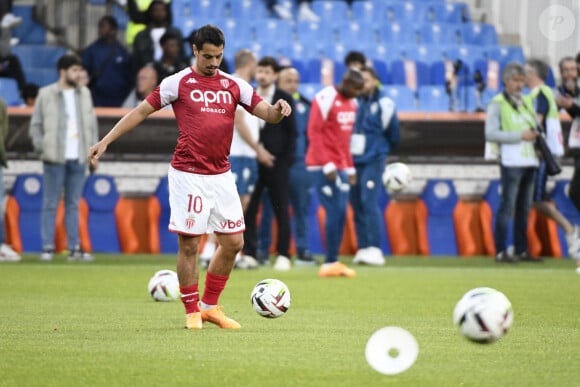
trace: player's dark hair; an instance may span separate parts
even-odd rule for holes
[[[66,55],[61,56],[57,62],[57,69],[58,71],[62,70],[66,70],[75,65],[82,66],[82,62],[81,62],[80,58],[75,55],[68,54],[64,54]]]
[[[358,51],[349,51],[345,57],[344,60],[344,64],[348,67],[353,63],[360,63],[364,65],[366,62],[366,57],[362,52]]]
[[[217,47],[221,46],[225,47],[225,39],[223,31],[219,27],[209,24],[207,24],[199,28],[195,33],[193,37],[193,43],[199,51],[202,49],[204,44],[207,43],[211,44]]]
[[[279,66],[277,60],[273,57],[269,56],[265,56],[259,60],[257,66],[262,67],[271,67],[275,73],[279,73]]]

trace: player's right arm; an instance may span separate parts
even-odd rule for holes
[[[107,135],[96,144],[91,147],[88,154],[89,162],[91,166],[96,166],[99,158],[106,150],[109,144],[113,142],[124,134],[128,132],[145,120],[150,115],[157,110],[146,100],[145,100],[119,120],[115,126],[111,129]]]

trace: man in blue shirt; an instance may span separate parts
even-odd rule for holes
[[[360,70],[363,76],[365,84],[362,94],[357,98],[358,106],[354,128],[351,140],[351,151],[356,170],[357,182],[350,190],[350,201],[354,211],[358,250],[352,262],[356,263],[374,265],[383,265],[385,261],[380,247],[381,237],[380,233],[382,229],[381,225],[382,213],[378,205],[379,192],[382,187],[381,177],[388,154],[399,142],[400,136],[399,123],[394,102],[379,88],[377,74],[371,67],[363,66]]]
[[[98,23],[98,39],[84,50],[82,57],[83,66],[89,74],[90,78],[89,88],[90,88],[95,106],[120,107],[131,90],[134,77],[130,73],[130,59],[129,54],[117,39],[118,24],[115,18],[111,16],[103,16]]]

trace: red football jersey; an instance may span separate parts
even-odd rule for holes
[[[354,167],[350,150],[350,140],[355,120],[357,104],[355,99],[348,99],[341,95],[334,86],[329,86],[317,93],[312,102],[307,131],[309,143],[306,158],[306,165],[310,167],[321,167],[330,162],[334,163],[338,170]]]
[[[156,89],[146,99],[155,109],[159,109],[171,103],[176,118],[179,134],[171,163],[175,169],[191,173],[211,175],[224,173],[230,169],[230,164],[228,158],[233,134],[235,113],[237,105],[244,107],[251,114],[256,106],[262,99],[249,84],[243,80],[220,71],[214,76],[202,76],[189,67],[181,71],[165,78]]]

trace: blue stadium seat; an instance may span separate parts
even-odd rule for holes
[[[332,59],[338,62],[344,62],[345,57],[348,52],[347,46],[339,42],[323,42],[320,47],[321,49],[321,53],[323,57]]]
[[[456,24],[442,23],[425,23],[418,29],[419,38],[422,43],[429,44],[449,45],[454,44],[458,44],[458,30],[460,25]]]
[[[237,0],[235,1],[229,1],[230,7],[230,13],[231,17],[241,21],[245,21],[249,20],[260,19],[269,17],[268,11],[265,4],[264,0]],[[190,1],[192,0],[185,0]]]
[[[429,5],[411,1],[399,2],[387,3],[387,7],[388,17],[390,21],[401,23],[421,24],[429,21],[430,17],[429,15],[431,10]]]
[[[377,75],[381,84],[390,84],[392,83],[391,76],[389,71],[387,62],[384,61],[379,59],[373,59],[371,63],[371,64]]]
[[[558,180],[555,185],[551,195],[551,197],[558,209],[564,217],[574,225],[580,224],[580,213],[571,200],[568,193],[570,180]],[[564,230],[560,227],[558,227],[558,235],[563,255],[567,257],[568,248]]]
[[[25,73],[27,82],[36,84],[41,87],[48,85],[57,81],[59,77],[56,68],[33,68],[25,69]]]
[[[446,66],[448,65],[448,62],[443,60],[438,60],[431,63],[429,71],[430,77],[430,84],[435,85],[445,86],[447,81],[446,76],[447,71],[446,70]]]
[[[16,80],[12,78],[6,78],[0,77],[0,96],[5,102],[7,106],[20,106],[23,104],[18,87],[18,84]]]
[[[17,176],[11,191],[11,195],[17,202],[19,209],[18,225],[20,230],[23,251],[28,252],[38,252],[42,251],[41,227],[42,199],[43,195],[43,179],[41,174],[21,174]]]
[[[475,76],[481,76],[482,81],[488,90],[490,89],[496,92],[502,88],[501,74],[505,65],[500,62],[493,60],[483,59],[479,59],[474,62],[472,71],[475,81]],[[490,71],[492,64],[496,66],[496,70],[495,79],[488,79],[488,76],[493,76],[493,72]]]
[[[388,96],[394,101],[396,105],[397,111],[411,111],[409,112],[417,111],[417,107],[414,94],[407,86],[401,85],[384,85],[383,88]]]
[[[266,40],[271,41],[276,40],[280,41],[286,39],[293,40],[293,36],[294,34],[292,25],[289,21],[285,20],[270,18],[256,20],[254,24],[255,37],[257,41]]]
[[[419,110],[426,112],[448,112],[450,109],[450,100],[449,96],[446,92],[445,86],[437,86],[425,85],[419,87],[418,92]]]
[[[113,7],[112,14],[113,17],[117,20],[118,24],[120,30],[125,30],[129,21],[129,17],[127,13],[123,7],[122,7],[117,3],[115,3]]]
[[[463,3],[446,2],[444,3],[436,4],[432,4],[433,18],[434,22],[447,23],[461,23],[469,19],[469,11],[467,6]]]
[[[414,61],[395,60],[391,64],[391,80],[392,84],[397,85],[405,85],[410,86],[407,81],[407,76],[409,71],[411,71],[408,66],[414,63],[415,69],[417,87],[430,84],[430,68],[428,64],[422,62]]]
[[[467,44],[483,46],[496,45],[498,44],[498,39],[496,31],[494,26],[490,24],[482,23],[466,23],[462,25],[460,33],[463,44]]]
[[[29,5],[14,5],[12,12],[17,16],[22,17],[22,23],[13,30],[13,36],[19,38],[21,44],[42,44],[46,43],[46,29],[34,21],[32,16],[33,14],[33,6]]]
[[[313,100],[315,94],[323,88],[325,87],[325,86],[319,83],[307,83],[301,82],[299,85],[299,90],[300,94],[307,98],[308,100],[312,101],[312,98]]]
[[[426,224],[430,255],[457,255],[457,245],[453,214],[458,201],[458,197],[452,180],[448,179],[433,179],[428,180],[420,197],[427,209],[427,217]]]
[[[331,63],[333,75],[332,82],[337,85],[341,80],[346,70],[346,66],[342,60],[334,60],[327,58],[312,58],[307,63],[307,69],[309,82],[314,83],[323,83],[323,79],[322,75],[323,67],[326,63]]]
[[[329,23],[320,23],[305,21],[298,21],[296,25],[296,36],[299,41],[308,46],[315,45],[319,45],[326,42],[336,42],[334,26]]]
[[[377,44],[363,44],[359,45],[358,49],[364,53],[367,58],[380,60],[384,61],[388,63],[402,58],[405,51],[404,51],[403,47],[408,47],[394,44],[388,44],[381,43]]]
[[[386,8],[386,2],[380,1],[375,2],[371,1],[354,1],[351,6],[352,18],[359,23],[364,24],[373,24],[376,22],[385,22],[388,16]]]
[[[119,200],[119,196],[113,176],[94,174],[88,177],[85,183],[83,192],[83,196],[89,208],[88,219],[88,227],[93,251],[115,253],[119,253],[121,249],[115,213],[115,209]]]
[[[227,43],[226,42],[225,50],[233,51],[227,46],[236,45],[233,43],[250,42],[254,40],[254,34],[253,25],[248,20],[229,18],[219,18],[214,20],[214,24],[222,29],[225,35]]]
[[[372,23],[363,23],[355,21],[350,21],[346,20],[339,23],[338,24],[337,32],[339,41],[350,49],[356,49],[361,43],[370,44],[376,44],[377,40],[377,31],[375,27]]]
[[[379,26],[379,35],[381,41],[388,44],[392,43],[400,45],[417,44],[417,35],[413,25],[407,24],[401,24],[397,22],[390,23],[386,23]]]
[[[481,95],[477,90],[476,86],[468,86],[464,87],[459,87],[456,94],[457,110],[463,112],[469,112],[484,111],[487,105],[496,92],[486,89],[482,90]]]
[[[315,0],[311,2],[311,8],[313,12],[317,14],[320,18],[320,20],[327,21],[338,21],[348,19],[349,15],[349,7],[347,3],[343,1],[323,0]]]
[[[169,202],[168,181],[168,177],[163,177],[160,181],[151,199],[155,200],[160,209],[159,218],[156,224],[153,225],[158,233],[160,252],[165,253],[176,253],[178,249],[177,236],[175,233],[169,231],[168,227],[170,220],[170,209]]]
[[[405,47],[405,59],[423,62],[424,63],[431,64],[434,62],[443,60],[443,52],[441,46],[437,44],[422,44],[415,46],[411,46]]]
[[[213,20],[217,18],[222,18],[227,16],[226,12],[228,4],[231,3],[229,0],[203,0],[191,1],[189,0],[184,2],[190,4],[185,4],[185,6],[190,5],[191,7],[191,16],[196,20],[203,20],[204,24]],[[183,8],[176,11],[183,13]],[[172,7],[174,7],[173,3],[176,0],[172,0]],[[172,13],[175,15],[175,12]]]
[[[512,61],[515,61],[521,63],[525,63],[525,56],[523,50],[521,46],[514,46],[501,45],[494,47],[487,47],[486,50],[488,58],[491,59],[496,60],[503,64],[506,64]]]
[[[60,46],[33,44],[18,44],[12,48],[12,53],[18,57],[24,69],[26,70],[30,68],[49,68],[56,71],[56,63],[60,57],[66,54],[67,50],[66,48]]]

